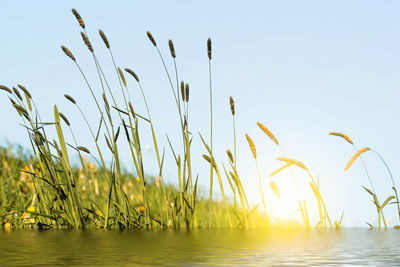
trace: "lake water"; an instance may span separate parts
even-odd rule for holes
[[[257,266],[274,265],[301,266],[342,265],[400,266],[400,231],[392,230],[343,229],[339,231],[333,230],[277,229],[257,230],[223,230],[219,229],[209,230],[183,231],[112,231],[96,230],[74,231],[53,230],[44,232],[26,231],[0,232],[0,266],[10,266],[21,265],[28,266],[41,265],[50,266],[63,265],[68,266],[79,265],[146,266],[156,265],[171,266],[208,266],[212,265],[233,266]]]

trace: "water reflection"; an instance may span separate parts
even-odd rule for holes
[[[365,229],[344,229],[340,231],[325,231],[298,229],[239,230],[201,230],[189,232],[181,231],[126,231],[122,232],[97,230],[75,231],[54,231],[40,232],[30,231],[0,232],[0,266],[19,265],[63,265],[67,266],[76,265],[170,265],[174,266],[185,265],[235,265],[239,266],[260,265],[297,265],[301,266],[320,265],[384,265],[389,266],[400,265],[400,232],[395,230],[381,231],[369,231]]]

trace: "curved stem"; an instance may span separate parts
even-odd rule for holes
[[[395,184],[392,173],[391,172],[386,162],[381,156],[379,153],[374,150],[370,150],[373,152],[379,157],[384,164],[390,176],[392,183],[393,187],[391,188],[394,190],[396,199],[398,212],[399,218],[400,221],[400,206],[398,196],[397,190]]]

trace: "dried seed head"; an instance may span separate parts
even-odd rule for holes
[[[13,86],[13,90],[15,94],[20,100],[21,101],[23,101],[23,99],[18,90],[14,87]]]
[[[139,79],[135,72],[128,68],[125,68],[125,71],[132,75],[135,79],[138,83],[139,81]]]
[[[132,105],[130,101],[129,103],[129,107],[132,114],[133,118],[136,118],[136,114],[135,113]]]
[[[234,117],[235,114],[235,106],[234,101],[232,96],[230,96],[230,104],[231,112]]]
[[[17,85],[23,92],[24,90],[24,92],[31,100],[32,97],[29,91],[23,86],[19,84]]]
[[[8,87],[1,85],[0,84],[0,89],[5,91],[11,94],[12,94],[12,92]]]
[[[146,32],[148,37],[154,46],[157,46],[156,42],[154,38],[150,32],[148,31]]]
[[[208,38],[207,43],[207,51],[209,60],[213,59],[212,58],[212,53],[211,40],[212,39]]]
[[[189,100],[189,84],[186,84],[185,90],[186,88],[185,93],[185,97],[187,103]]]
[[[126,80],[123,73],[119,67],[118,66],[118,71],[123,83],[126,88],[127,86]]]
[[[226,152],[231,162],[233,163],[234,161],[232,153],[230,150],[227,150]]]
[[[168,44],[169,42],[170,53],[171,51],[171,56],[174,58],[176,58],[176,54],[174,48],[174,46],[172,40],[169,40]]]
[[[85,33],[81,32],[81,35],[84,42],[88,48],[93,54],[94,50],[88,38]]]
[[[254,158],[256,159],[257,157],[256,148],[254,143],[251,138],[250,138],[248,134],[245,135],[249,145],[249,147],[252,153]]]
[[[16,108],[16,109],[20,116],[22,116],[23,115],[28,121],[32,121],[31,120],[28,113],[26,109],[21,106],[17,104],[13,104],[14,108]]]
[[[278,187],[274,181],[270,181],[270,186],[275,195],[279,198],[280,198],[280,191]]]
[[[69,49],[64,46],[61,46],[62,49],[64,53],[74,61],[76,61],[76,59],[70,51]]]
[[[99,29],[99,33],[103,41],[108,49],[110,49],[110,45],[107,38],[104,33],[101,29]]]
[[[83,29],[85,28],[85,24],[79,13],[78,13],[76,9],[72,9],[72,12],[76,18],[80,25]]]
[[[110,111],[110,107],[106,97],[105,93],[103,93],[102,96],[106,107],[108,111]]]
[[[202,155],[204,159],[208,162],[215,168],[216,166],[214,160],[213,160],[207,155],[204,154]]]
[[[90,154],[90,152],[87,148],[82,146],[78,146],[77,149],[85,152],[89,154]]]
[[[61,117],[68,126],[70,126],[70,122],[69,121],[63,113],[59,112],[60,117]]]
[[[352,139],[348,136],[342,133],[336,132],[331,132],[328,134],[335,136],[337,136],[341,137],[347,141],[348,143],[353,144],[353,143]]]
[[[344,170],[345,171],[350,168],[357,158],[362,154],[370,150],[370,148],[366,147],[359,149],[353,156],[349,161],[346,166]]]
[[[17,104],[13,104],[13,105],[17,110],[21,112],[26,116],[28,115],[28,113],[26,109],[21,106]]]
[[[257,124],[262,131],[277,145],[279,145],[278,141],[277,140],[270,130],[261,123],[259,122],[257,122]]]
[[[74,104],[76,104],[76,102],[74,98],[66,94],[64,94],[64,97],[68,99],[68,100]]]
[[[183,81],[182,80],[180,85],[181,91],[182,101],[185,102],[185,85]]]
[[[301,162],[290,158],[282,157],[278,157],[277,159],[278,161],[282,161],[290,164],[295,165],[300,168],[306,171],[308,171],[308,168]]]

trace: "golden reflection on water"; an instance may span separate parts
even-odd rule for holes
[[[189,231],[111,231],[97,230],[75,231],[52,231],[44,232],[24,231],[6,232],[0,233],[0,265],[33,265],[46,264],[51,266],[56,265],[126,265],[130,266],[161,265],[179,266],[192,265],[231,265],[242,266],[257,265],[261,266],[270,265],[296,265],[300,266],[319,265],[381,265],[392,266],[400,263],[400,232],[395,230],[381,231],[369,231],[365,229],[321,230],[271,228],[258,230],[228,230],[222,229]]]

